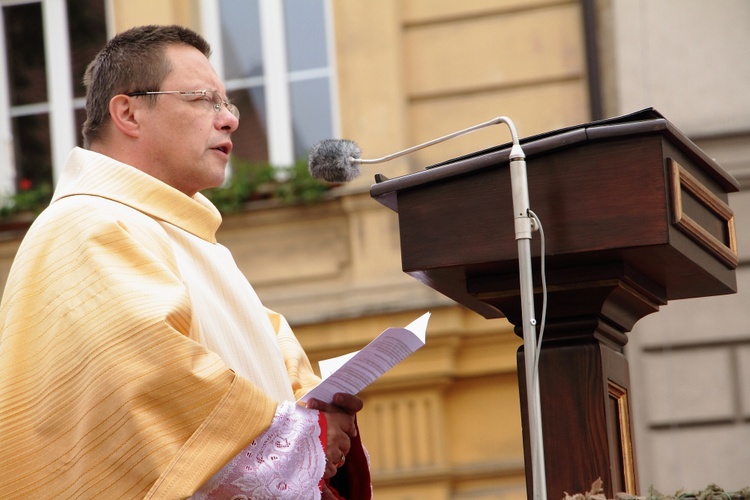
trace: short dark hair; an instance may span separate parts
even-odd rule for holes
[[[109,113],[109,102],[115,95],[138,91],[151,91],[160,90],[159,86],[170,70],[165,50],[168,45],[183,44],[194,47],[209,58],[211,50],[210,46],[204,38],[192,30],[176,25],[163,26],[159,25],[148,25],[132,28],[119,34],[110,40],[87,67],[83,81],[86,88],[86,109],[87,117],[82,130],[84,147],[88,148],[94,140],[101,138],[104,126],[110,118]]]

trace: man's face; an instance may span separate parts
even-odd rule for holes
[[[190,196],[201,190],[222,185],[225,171],[232,145],[230,135],[239,125],[238,119],[223,105],[218,113],[207,103],[200,98],[169,94],[156,95],[156,104],[152,106],[139,106],[141,121],[140,147],[144,164],[136,166]],[[199,50],[187,45],[171,45],[165,51],[172,67],[158,90],[209,90],[218,91],[223,98],[226,94],[224,86],[208,60]]]

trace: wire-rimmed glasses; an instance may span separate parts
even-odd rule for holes
[[[190,97],[198,97],[206,103],[210,104],[211,108],[218,114],[221,110],[223,104],[230,112],[230,113],[239,120],[240,118],[240,112],[236,105],[228,101],[223,99],[217,91],[209,90],[172,91],[168,91],[137,91],[124,94],[131,97],[137,96],[167,94],[180,95]]]

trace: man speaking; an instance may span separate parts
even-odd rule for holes
[[[222,184],[232,145],[231,135],[239,125],[239,110],[226,99],[225,87],[210,64],[208,43],[196,33],[178,26],[146,26],[129,30],[113,38],[90,64],[85,75],[87,119],[83,129],[84,147],[72,150],[49,207],[37,218],[25,237],[9,275],[0,310],[0,490],[4,498],[233,498],[370,498],[368,463],[358,435],[355,417],[363,403],[355,395],[339,394],[332,403],[314,401],[306,408],[293,402],[318,382],[306,356],[283,317],[264,308],[225,247],[217,243],[215,235],[221,221],[219,213],[199,191]]]

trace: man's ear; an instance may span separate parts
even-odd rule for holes
[[[139,136],[140,128],[136,114],[138,104],[134,102],[133,98],[122,94],[118,94],[111,99],[109,103],[109,110],[113,125],[122,133],[130,137],[135,138]]]

